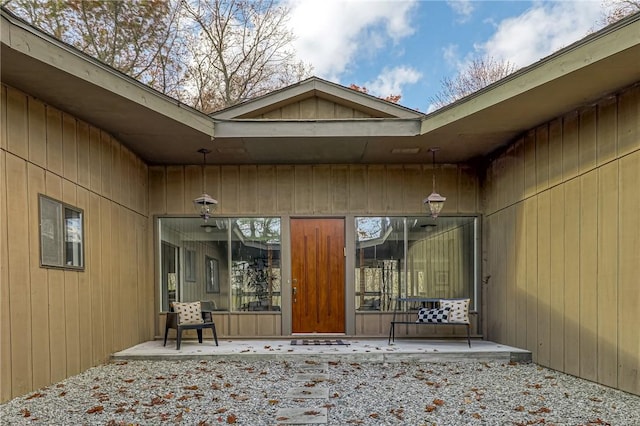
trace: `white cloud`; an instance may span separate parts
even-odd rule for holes
[[[396,44],[403,38],[412,34],[415,30],[411,25],[411,12],[417,5],[417,0],[387,1],[309,0],[288,0],[291,9],[290,26],[297,37],[294,46],[300,59],[313,65],[313,74],[332,80],[337,80],[359,54],[373,55],[378,49],[386,48],[391,43]]]
[[[509,61],[520,67],[531,64],[556,51],[586,36],[600,16],[602,9],[599,1],[562,1],[549,3],[537,3],[522,15],[504,20],[498,24],[496,32],[488,41],[475,47],[480,53]]]
[[[471,0],[447,0],[447,3],[452,10],[458,15],[458,22],[463,23],[468,22],[471,18],[471,16],[475,8]]]
[[[384,98],[390,95],[402,95],[402,88],[404,85],[416,83],[423,76],[420,72],[413,68],[404,66],[399,66],[392,68],[384,68],[374,81],[368,82],[364,85],[369,91],[370,94]]]

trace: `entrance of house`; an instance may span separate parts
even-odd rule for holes
[[[291,219],[292,286],[292,333],[345,333],[345,284],[344,219],[305,218],[303,219]]]

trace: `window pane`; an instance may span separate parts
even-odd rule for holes
[[[232,259],[232,311],[280,311],[281,302],[280,237],[280,218],[239,218],[232,221],[231,237]]]
[[[48,198],[40,196],[40,219],[41,253],[41,261],[42,265],[53,266],[62,266],[63,262],[62,241],[63,241],[62,218],[62,204]]]
[[[393,301],[401,294],[403,270],[404,248],[404,218],[376,217],[361,217],[356,219],[356,274],[355,278],[356,298],[356,309],[361,311],[374,310],[388,311],[393,309]]]
[[[82,213],[78,211],[69,208],[65,208],[65,262],[66,266],[83,267],[83,226]]]
[[[186,302],[201,301],[204,309],[219,310],[229,310],[229,304],[228,219],[211,219],[205,224],[201,218],[159,218],[161,248],[160,254],[160,278],[161,309],[165,311],[169,309],[169,303],[173,301],[182,301]]]
[[[424,217],[364,217],[356,218],[356,262],[355,279],[356,309],[360,311],[382,310],[386,311],[394,309],[394,300],[398,297],[450,298],[470,297],[473,301],[475,289],[475,217],[440,217],[436,219]],[[406,230],[406,255],[405,252],[405,226]]]

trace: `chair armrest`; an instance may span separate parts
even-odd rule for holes
[[[212,311],[208,310],[202,310],[201,313],[202,317],[204,322],[213,322]]]

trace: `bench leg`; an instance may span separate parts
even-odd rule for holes
[[[202,328],[199,328],[195,331],[197,331],[198,340],[200,344],[201,344],[203,340],[202,335]]]
[[[469,348],[471,348],[470,335],[470,324],[468,324],[466,325],[467,329],[467,334],[468,344]]]
[[[182,330],[179,326],[176,333],[177,345],[177,350],[180,350],[182,334]]]
[[[163,346],[166,346],[167,339],[169,327],[165,327],[164,342]]]
[[[389,337],[388,344],[391,344],[392,340],[394,343],[395,339],[395,331],[394,326],[396,325],[392,322],[390,325]]]

